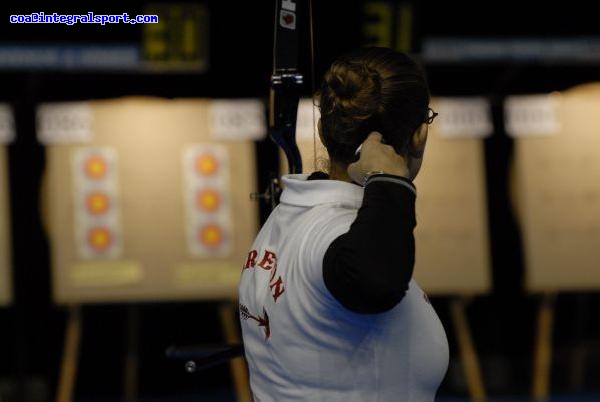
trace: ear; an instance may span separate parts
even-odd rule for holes
[[[409,146],[408,153],[411,157],[416,158],[422,158],[425,148],[427,140],[428,132],[428,124],[422,123],[413,134]]]

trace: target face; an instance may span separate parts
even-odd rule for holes
[[[191,255],[195,257],[213,257],[217,255],[226,255],[231,252],[232,244],[232,217],[229,185],[230,166],[228,152],[224,145],[212,144],[195,144],[184,148],[182,154],[183,162],[185,209],[185,227],[188,249]]]
[[[218,191],[211,189],[205,189],[198,192],[196,199],[196,204],[198,208],[202,211],[207,212],[214,212],[218,210],[221,204],[221,197]]]
[[[92,155],[84,161],[84,169],[86,176],[90,179],[95,180],[99,180],[105,178],[107,174],[108,168],[106,160],[100,156],[96,155]]]
[[[119,258],[122,252],[122,243],[123,239],[120,212],[118,176],[118,155],[115,149],[108,147],[81,147],[73,150],[72,159],[73,179],[74,219],[74,227],[76,235],[76,244],[80,258],[84,260]]]
[[[95,251],[99,252],[103,252],[109,249],[113,242],[113,238],[112,234],[109,229],[102,227],[95,227],[90,229],[88,233],[88,246]]]
[[[219,168],[219,162],[215,156],[208,153],[200,155],[196,158],[195,165],[195,169],[197,174],[203,177],[209,177],[213,176],[218,172]]]
[[[214,224],[207,224],[199,229],[198,234],[198,239],[201,244],[211,249],[219,247],[223,242],[224,238],[222,228]]]
[[[102,192],[93,192],[87,195],[85,202],[87,210],[90,214],[96,216],[103,215],[109,210],[110,206],[110,199],[108,195]]]

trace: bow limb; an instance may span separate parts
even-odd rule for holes
[[[277,74],[273,75],[273,81],[269,101],[269,134],[271,139],[284,150],[287,160],[289,173],[302,173],[302,162],[296,139],[296,130],[297,112],[300,96],[300,92],[297,86],[299,85],[297,80],[303,77],[295,73],[287,73],[283,75]]]
[[[298,68],[298,47],[299,42],[298,21],[299,8],[295,0],[276,0],[274,44],[273,69],[269,100],[269,135],[272,140],[283,149],[287,159],[289,173],[302,173],[302,161],[296,140],[296,128],[298,104],[304,79]]]

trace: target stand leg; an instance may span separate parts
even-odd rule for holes
[[[230,367],[237,399],[238,402],[251,402],[251,396],[248,375],[248,371],[244,357],[238,357],[230,361]],[[219,310],[220,319],[226,342],[232,344],[237,344],[241,343],[241,338],[239,333],[238,324],[235,313],[236,309],[234,302],[230,301],[222,303]]]
[[[482,402],[486,400],[486,393],[477,354],[472,338],[466,315],[465,308],[466,301],[463,297],[452,301],[450,307],[452,319],[460,353],[464,368],[470,396],[473,402]]]
[[[551,362],[552,364],[552,332],[554,317],[555,294],[545,294],[542,298],[539,306],[538,313],[537,329],[535,349],[532,394],[533,399],[537,402],[544,402],[549,400],[550,392]]]
[[[137,401],[138,395],[139,347],[139,325],[140,315],[139,306],[135,305],[129,305],[127,313],[127,348],[124,361],[124,389],[123,402],[133,402]]]
[[[60,375],[57,391],[56,402],[72,402],[74,399],[74,394],[76,382],[82,327],[82,316],[81,307],[77,305],[69,306],[66,326],[63,353]]]

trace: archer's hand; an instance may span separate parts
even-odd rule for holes
[[[371,132],[361,147],[360,156],[359,160],[349,165],[347,171],[352,180],[358,183],[363,183],[368,173],[377,172],[404,177],[410,178],[410,172],[407,161],[404,157],[396,153],[392,146],[381,143],[382,135],[377,132]]]

